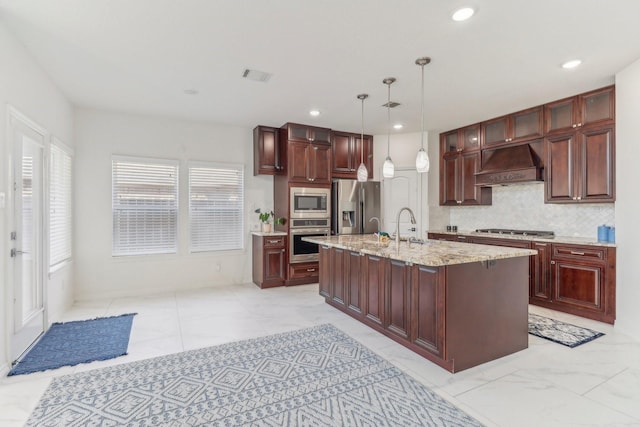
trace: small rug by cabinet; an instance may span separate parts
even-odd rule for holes
[[[26,426],[57,425],[214,426],[446,426],[481,426],[478,422],[330,324],[326,324],[296,331],[179,353],[55,378],[27,422]]]
[[[18,375],[58,368],[62,366],[70,366],[100,360],[106,360],[127,354],[128,343],[134,314],[123,314],[123,315],[62,323],[54,323],[50,328],[15,366],[7,375]]]
[[[535,314],[529,313],[528,318],[529,325],[528,328],[530,334],[567,346],[572,348],[593,340],[604,335],[604,333],[581,327]]]

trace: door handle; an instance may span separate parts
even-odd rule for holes
[[[16,257],[17,255],[28,254],[28,252],[20,251],[22,250],[16,250],[14,247],[10,252],[10,257]]]
[[[416,227],[412,227],[407,230],[409,231],[416,231]]]

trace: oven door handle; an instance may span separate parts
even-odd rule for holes
[[[330,235],[330,229],[326,228],[322,228],[314,229],[307,228],[305,229],[290,229],[290,233],[293,234],[299,235],[304,234],[323,234]]]

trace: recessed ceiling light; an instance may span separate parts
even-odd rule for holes
[[[315,110],[310,110],[309,113],[311,116],[316,117],[320,115],[320,112],[321,111],[313,109]]]
[[[469,7],[465,7],[457,10],[453,13],[452,18],[455,21],[463,21],[468,19],[472,16],[473,16],[475,12],[473,8]]]
[[[403,125],[399,123],[395,124],[393,126],[394,129],[398,130],[403,128]]]
[[[200,92],[198,90],[194,89],[185,89],[183,92],[188,95],[196,95]]]
[[[580,65],[582,61],[578,59],[574,60],[572,60],[568,61],[563,64],[562,63],[562,68],[567,69],[571,69],[576,67]]]

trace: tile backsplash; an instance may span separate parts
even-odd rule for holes
[[[544,183],[525,184],[494,187],[492,195],[493,203],[491,206],[450,207],[450,224],[457,225],[459,230],[473,230],[479,228],[508,228],[552,231],[559,236],[597,238],[597,227],[603,224],[614,226],[615,210],[613,203],[549,204],[544,204]]]

